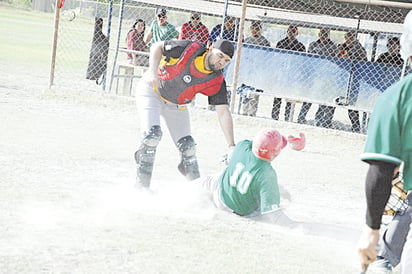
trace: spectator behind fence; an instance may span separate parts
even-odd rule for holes
[[[129,31],[127,35],[126,41],[127,45],[127,49],[131,50],[140,51],[146,51],[147,47],[144,41],[145,27],[145,21],[141,19],[137,19],[134,23],[132,27]],[[141,66],[148,66],[148,56],[145,56],[134,53],[127,53],[127,59],[129,63],[134,65]]]
[[[270,47],[270,43],[262,34],[262,27],[261,23],[257,21],[253,21],[251,24],[250,28],[250,32],[251,36],[247,37],[244,42],[246,44],[260,45],[261,46]]]
[[[97,84],[102,84],[105,78],[105,73],[107,69],[107,63],[109,47],[109,39],[103,32],[103,19],[95,17],[95,22],[94,31],[93,35],[91,48],[89,56],[89,60],[87,70],[86,79],[95,80]]]
[[[358,60],[367,60],[367,56],[366,51],[359,41],[358,41],[356,36],[357,34],[353,31],[348,31],[344,36],[345,42],[341,44],[338,45],[339,53],[339,57],[346,58],[348,58]]]
[[[362,60],[367,61],[367,56],[365,48],[361,44],[357,39],[355,31],[349,31],[344,35],[345,43],[338,45],[339,51],[339,57],[345,58],[349,58],[355,60]],[[349,81],[350,87],[348,95],[347,102],[349,105],[353,105],[356,103],[359,91],[360,84],[358,79],[353,76],[355,65],[354,67],[353,62],[350,69],[350,76]],[[352,132],[360,132],[361,129],[359,117],[359,111],[353,110],[348,110],[348,115],[351,122],[352,128]]]
[[[338,54],[338,46],[330,38],[330,29],[324,28],[319,30],[318,35],[319,39],[309,44],[308,52],[311,53],[326,56],[336,57]],[[334,116],[335,107],[328,106],[324,105],[319,105],[318,109],[315,115],[315,125],[325,127],[330,128],[332,124],[333,114]],[[306,116],[311,107],[312,104],[304,102],[300,111],[298,121],[305,122],[306,124]]]
[[[201,14],[196,12],[192,12],[189,22],[184,23],[181,27],[180,33],[179,36],[179,40],[186,40],[197,41],[202,43],[205,45],[207,45],[209,35],[209,31],[207,27],[201,22]]]
[[[295,26],[290,25],[287,30],[287,37],[281,40],[277,43],[276,48],[296,51],[305,52],[306,50],[305,46],[300,42],[298,41],[296,37],[298,36],[298,28]],[[280,111],[281,103],[282,99],[281,98],[277,98],[275,97],[273,102],[273,106],[271,115],[273,119],[278,120]],[[290,101],[286,103],[285,112],[285,120],[288,121],[290,120],[291,105]]]
[[[211,44],[220,38],[231,41],[237,41],[237,35],[239,30],[239,26],[236,24],[236,20],[234,17],[228,16],[225,19],[224,25],[223,34],[221,35],[222,24],[219,24],[213,27],[210,34],[208,44],[209,45]]]
[[[162,8],[158,8],[157,10],[156,8],[156,19],[152,22],[149,33],[147,35],[145,40],[145,44],[147,45],[155,43],[161,41],[177,39],[179,34],[179,33],[173,25],[168,22],[167,21],[167,12],[166,10]]]
[[[230,41],[238,41],[237,37],[239,30],[239,26],[235,17],[227,16],[226,15],[224,22],[224,27],[223,32],[221,35],[222,28],[222,24],[219,24],[213,27],[209,36],[207,46],[208,47],[213,43],[220,39],[224,39]],[[215,110],[215,106],[209,104],[208,109],[211,110]]]
[[[397,65],[403,65],[403,61],[400,54],[400,42],[398,37],[392,37],[390,38],[389,38],[386,45],[387,49],[387,52],[381,54],[376,61],[378,63],[383,63]]]
[[[246,44],[250,44],[268,47],[270,47],[270,43],[262,34],[262,26],[260,22],[254,21],[251,23],[250,30],[251,36],[247,37],[244,42]],[[245,115],[252,116],[256,116],[259,100],[259,95],[255,94],[250,94],[247,99],[243,101],[243,110],[242,114]]]

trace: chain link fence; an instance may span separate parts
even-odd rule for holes
[[[378,95],[408,72],[409,68],[399,56],[399,39],[402,21],[408,9],[404,7],[383,7],[342,3],[338,1],[279,1],[273,0],[249,1],[246,8],[246,15],[242,17],[242,1],[207,1],[199,0],[187,2],[174,0],[144,1],[128,1],[117,2],[67,1],[62,8],[59,26],[54,87],[99,91],[109,94],[133,96],[135,84],[147,65],[148,51],[151,41],[162,39],[151,24],[170,24],[168,38],[197,40],[208,45],[219,36],[233,41],[238,50],[224,73],[231,93],[235,114],[261,117],[354,132],[365,132],[369,113]],[[197,96],[196,107],[207,107],[206,96]],[[236,58],[240,58],[239,66],[236,66]],[[146,39],[150,32],[153,40]]]

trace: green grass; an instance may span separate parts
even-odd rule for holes
[[[15,66],[28,67],[35,68],[49,66],[51,54],[53,31],[53,14],[33,12],[14,8],[1,3],[0,6],[0,37],[3,37],[4,39],[0,46],[0,55],[2,60]]]
[[[30,73],[36,71],[45,73],[50,70],[54,32],[54,12],[50,13],[31,11],[8,4],[4,2],[0,2],[0,36],[4,42],[0,43],[0,60],[5,63],[10,64],[17,70]],[[56,56],[56,64],[55,77],[66,77],[69,75],[83,78],[87,68],[93,33],[94,23],[94,18],[83,14],[76,14],[75,20],[70,21],[66,15],[65,11],[61,11],[58,34],[58,40]],[[116,46],[118,19],[113,17],[110,41],[110,47]],[[123,22],[122,35],[119,45],[124,46],[124,37],[131,24],[131,20]],[[187,21],[187,15],[183,16],[173,16],[173,22],[178,25],[177,21],[182,22]],[[114,51],[109,51],[109,66],[112,64]],[[119,59],[123,60],[125,55],[120,54]]]
[[[0,2],[0,36],[7,42],[0,45],[0,59],[4,62],[9,63],[16,67],[21,67],[27,69],[31,69],[44,70],[50,67],[54,34],[54,13],[46,13],[22,10]],[[57,58],[57,64],[66,71],[69,69],[75,71],[87,67],[89,53],[93,32],[93,20],[89,18],[77,18],[73,21],[69,21],[65,18],[63,13],[61,13],[58,33]]]

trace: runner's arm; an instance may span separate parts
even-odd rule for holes
[[[229,148],[235,146],[234,138],[233,121],[231,113],[228,104],[223,104],[225,105],[217,105],[215,106],[216,112],[218,116],[219,122],[224,135]]]

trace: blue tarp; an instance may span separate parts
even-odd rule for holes
[[[242,50],[238,82],[261,89],[266,93],[272,93],[279,97],[303,98],[302,100],[326,102],[332,103],[336,97],[341,96],[348,97],[351,104],[362,109],[371,109],[378,95],[382,93],[385,89],[401,78],[402,66],[397,66],[333,57],[328,57],[305,53],[257,46],[244,45]],[[226,78],[229,85],[233,79],[233,71],[235,62],[231,62],[226,71]]]

